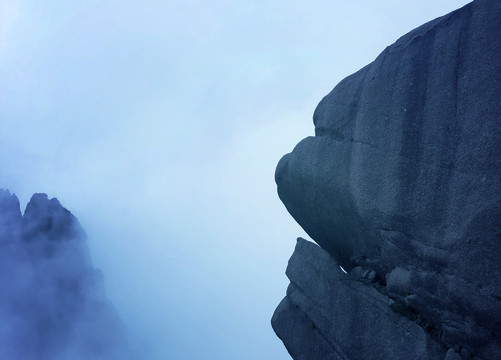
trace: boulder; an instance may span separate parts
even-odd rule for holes
[[[291,258],[286,272],[291,282],[287,290],[287,295],[276,310],[272,319],[273,326],[278,336],[285,340],[285,345],[294,359],[314,360],[381,359],[433,359],[442,360],[445,355],[445,349],[417,323],[394,311],[390,305],[388,297],[374,286],[364,285],[364,277],[351,276],[343,272],[334,258],[315,244],[299,238],[294,253]]]
[[[501,24],[501,2],[496,0],[477,0],[462,8],[413,30],[385,49],[373,62],[342,81],[321,101],[314,113],[315,136],[306,138],[279,161],[275,176],[280,198],[293,217],[315,241],[348,271],[359,268],[374,272],[387,297],[419,317],[418,323],[445,349],[459,347],[479,358],[490,359],[501,358]],[[356,314],[352,314],[353,330],[358,333],[360,324]],[[323,283],[331,274],[310,280]],[[370,341],[371,333],[363,333],[364,342]],[[281,339],[290,344],[287,335]],[[348,359],[364,359],[355,355]],[[356,297],[357,291],[346,295]]]

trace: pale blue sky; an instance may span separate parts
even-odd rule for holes
[[[279,201],[273,179],[276,162],[304,137],[313,134],[312,114],[316,105],[340,80],[373,60],[387,46],[409,30],[467,3],[459,0],[394,1],[345,0],[275,1],[61,0],[0,0],[0,187],[8,188],[19,196],[24,207],[33,192],[45,192],[58,199],[78,217],[89,234],[89,244],[95,265],[103,270],[108,294],[138,343],[149,350],[149,359],[215,359],[222,360],[289,359],[287,352],[269,326],[272,312],[284,295],[288,282],[284,273],[297,236],[306,236]]]

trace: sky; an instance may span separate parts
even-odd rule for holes
[[[145,351],[145,359],[214,359],[221,360],[290,359],[289,355],[270,327],[271,314],[285,294],[288,282],[284,272],[298,236],[307,237],[278,199],[273,172],[281,156],[291,151],[298,141],[314,133],[312,115],[316,105],[339,81],[374,60],[381,51],[413,28],[464,5],[469,1],[336,0],[285,1],[119,0],[0,0],[0,186],[18,194],[23,208],[36,191],[58,198],[80,221],[86,230],[94,265],[103,271],[107,294],[127,326],[134,342]]]

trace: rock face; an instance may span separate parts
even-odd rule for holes
[[[86,243],[86,237],[76,218],[55,199],[48,199],[46,194],[34,194],[22,217],[17,197],[4,190],[0,190],[0,285],[2,289],[0,300],[0,359],[44,360],[89,359],[134,359],[127,343],[125,329],[114,309],[105,298],[101,273],[92,267]]]
[[[286,345],[294,359],[316,360],[339,359],[443,359],[441,346],[416,322],[394,311],[394,306],[380,289],[372,285],[371,272],[357,268],[346,275],[331,256],[316,245],[303,239],[299,238],[293,255],[287,269],[287,275],[291,280],[286,297],[278,307],[272,319],[273,324],[279,335],[287,339]]]
[[[279,196],[292,216],[331,257],[328,267],[322,250],[304,244],[297,248],[287,270],[292,287],[274,315],[273,327],[295,359],[446,358],[501,359],[501,2],[496,0],[478,0],[460,9],[417,28],[384,50],[375,61],[342,81],[319,104],[314,114],[315,136],[306,138],[279,162],[276,173]],[[406,324],[400,338],[385,336],[385,348],[393,348],[392,356],[366,355],[382,340],[381,335],[395,326],[396,315],[424,329],[424,335]],[[411,350],[398,346],[410,333],[415,342]],[[295,268],[314,267],[307,279]],[[343,277],[334,264],[341,264],[350,275]],[[301,343],[296,338],[300,335],[312,340]],[[359,274],[371,274],[372,280],[361,278]],[[366,316],[379,325],[368,325]],[[336,330],[340,326],[346,330],[343,334]],[[308,356],[302,349],[310,348]],[[381,305],[388,304],[386,313]]]

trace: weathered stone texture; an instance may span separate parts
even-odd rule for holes
[[[501,27],[501,0],[478,0],[460,9],[417,28],[384,50],[375,61],[342,81],[320,103],[314,113],[315,136],[306,138],[279,162],[276,173],[279,195],[290,213],[312,238],[347,270],[358,267],[375,273],[388,296],[420,318],[429,333],[447,348],[462,348],[479,358],[490,359],[501,358]],[[346,312],[353,322],[354,336],[361,330],[355,314]],[[289,294],[280,307],[282,315],[292,298]],[[323,283],[330,275],[311,279],[311,283]],[[362,336],[365,342],[371,341],[371,332]],[[347,291],[347,297],[355,296],[355,291]],[[363,359],[356,354],[349,359]],[[287,346],[288,338],[282,337]]]

